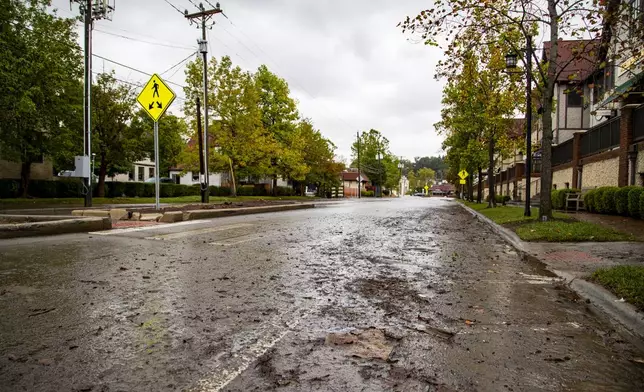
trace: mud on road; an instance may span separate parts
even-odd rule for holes
[[[0,330],[0,385],[6,390],[169,391],[173,390],[234,391],[634,391],[644,387],[644,367],[638,361],[644,354],[536,262],[524,259],[465,211],[450,201],[406,198],[402,200],[346,203],[313,210],[222,219],[190,225],[110,235],[71,235],[31,242],[17,241],[0,243]]]

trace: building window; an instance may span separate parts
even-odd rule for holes
[[[128,173],[128,180],[130,181],[134,181],[135,177],[135,167],[132,167],[130,171]]]
[[[557,184],[553,184],[553,189],[556,190],[557,190]]]
[[[570,183],[568,182],[565,183],[565,188],[568,189],[570,189]]]
[[[140,181],[144,181],[144,168],[142,167],[135,167],[138,171],[138,180]]]
[[[567,94],[567,107],[581,107],[583,102],[583,98],[580,93],[576,90],[575,89],[571,89]]]
[[[153,178],[154,176],[154,168],[148,168],[148,178]]]
[[[194,182],[198,182],[200,181],[199,172],[193,172],[192,175],[192,181]]]

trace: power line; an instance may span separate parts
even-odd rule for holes
[[[115,33],[94,28],[94,31],[125,39],[143,43],[165,47],[180,49],[185,50],[194,50],[194,48],[186,46],[180,46],[162,43],[148,41]]]
[[[265,54],[268,58],[278,69],[282,68],[277,62],[253,40],[247,35],[230,20],[230,18],[226,17],[230,24],[234,27],[257,47],[261,52]],[[317,98],[307,89],[295,78],[290,78],[293,83],[301,90],[306,94],[313,99]],[[231,36],[238,42],[241,44],[259,60],[261,61],[261,58],[252,50],[226,29],[222,27],[223,30]],[[345,125],[354,130],[356,127],[350,124],[346,120],[336,115],[333,116]],[[331,112],[327,106],[327,110],[330,114]],[[322,105],[326,107],[323,102]]]
[[[92,56],[102,59],[109,62],[120,66],[131,70],[142,74],[147,76],[151,76],[153,74],[138,69],[124,64],[107,58],[96,54],[92,54]],[[165,82],[182,88],[186,88],[186,86],[167,80]]]
[[[160,74],[161,76],[175,68],[181,65],[188,60],[194,55],[198,53],[196,51],[192,53],[187,57],[183,59],[179,62]]]
[[[184,14],[185,13],[180,10],[173,4],[169,1],[167,0],[163,0],[168,4],[183,16]]]
[[[125,80],[119,78],[112,75],[111,77],[115,80],[119,82],[137,87],[142,88],[144,87],[144,84]],[[184,101],[187,101],[187,99],[183,97],[176,95],[176,99]],[[93,74],[98,75],[102,74],[101,72],[93,71],[92,72]]]

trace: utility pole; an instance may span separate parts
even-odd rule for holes
[[[357,180],[358,184],[358,197],[360,200],[361,196],[361,173],[360,152],[360,148],[361,150],[360,143],[360,138],[359,131],[357,131],[357,141],[358,169],[358,176]]]
[[[200,99],[198,96],[196,99],[196,114],[198,137],[199,152],[200,172],[201,179],[205,172],[205,168],[203,144],[203,138],[201,122],[201,110]],[[200,185],[201,199],[202,204],[207,202],[207,189],[202,182]]]
[[[115,8],[113,0],[96,2],[96,4],[92,5],[92,0],[70,0],[70,3],[75,2],[79,4],[80,13],[84,16],[84,93],[83,98],[84,102],[83,121],[83,141],[84,161],[83,165],[88,173],[88,177],[84,180],[87,192],[85,196],[84,207],[92,207],[92,187],[93,169],[90,164],[91,150],[91,100],[92,66],[91,62],[92,52],[92,32],[94,20],[105,19],[111,20],[111,15]]]
[[[202,38],[198,40],[199,50],[203,56],[203,84],[204,96],[203,100],[204,104],[204,144],[204,148],[203,152],[205,165],[202,179],[201,180],[203,190],[205,187],[205,198],[202,193],[202,202],[209,203],[209,160],[208,113],[208,87],[207,64],[207,48],[206,23],[212,16],[223,12],[220,7],[220,3],[216,3],[216,8],[208,10],[204,8],[203,3],[199,3],[199,12],[189,14],[186,9],[183,15],[192,23],[195,19],[201,22],[196,24],[200,26],[202,33]]]
[[[526,44],[526,114],[526,151],[527,155],[526,160],[526,198],[524,216],[531,217],[531,181],[532,159],[531,132],[532,130],[532,110],[531,87],[532,81],[531,74],[532,68],[532,43],[531,36],[528,36]]]

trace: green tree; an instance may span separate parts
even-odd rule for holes
[[[160,160],[159,165],[160,172],[159,176],[167,176],[171,167],[175,167],[179,162],[179,158],[186,144],[185,140],[187,136],[187,125],[183,119],[167,113],[159,119],[159,156]],[[135,134],[141,135],[145,153],[149,157],[154,161],[154,123],[144,110],[140,109],[136,112],[130,126]]]
[[[48,12],[49,1],[42,0],[22,1],[5,1],[0,8],[0,89],[0,147],[2,158],[21,162],[21,195],[27,195],[32,163],[40,161],[44,156],[54,160],[54,164],[68,162],[74,154],[82,151],[82,123],[77,120],[82,117],[82,100],[80,80],[82,67],[74,20],[58,17],[55,12]]]
[[[259,92],[252,74],[244,71],[239,66],[233,66],[231,59],[225,55],[220,61],[212,57],[209,67],[210,80],[209,110],[212,118],[218,118],[208,127],[213,140],[213,163],[218,165],[216,169],[230,172],[233,179],[232,196],[236,195],[236,188],[239,178],[254,176],[265,176],[271,174],[273,166],[271,160],[279,146],[272,135],[263,126]],[[187,117],[195,115],[193,101],[202,94],[202,68],[199,60],[188,64],[186,71],[187,78],[185,91],[188,101],[184,108]],[[190,124],[196,125],[194,119]]]
[[[335,145],[328,139],[323,136],[320,131],[315,129],[309,119],[303,119],[298,122],[297,126],[300,136],[304,141],[303,156],[305,164],[309,170],[304,180],[305,184],[314,184],[318,190],[318,195],[322,195],[324,191],[339,185],[340,174],[345,168],[344,164],[335,161],[334,157]]]
[[[389,141],[377,130],[371,129],[370,131],[361,133],[359,140],[353,143],[352,148],[352,167],[358,167],[358,146],[360,149],[360,166],[363,173],[365,173],[372,183],[379,187],[385,186],[393,188],[397,186],[399,178],[398,159],[389,152]],[[388,181],[387,175],[390,176]]]
[[[435,171],[430,168],[420,168],[417,173],[417,181],[420,183],[421,187],[428,186],[432,186],[434,182],[435,178]]]
[[[300,132],[301,128],[296,127],[296,122],[298,115],[296,103],[294,99],[290,97],[290,91],[286,81],[268,70],[267,66],[261,65],[254,76],[259,94],[259,102],[262,115],[262,122],[264,127],[275,140],[277,144],[271,162],[273,181],[273,191],[276,196],[278,176],[295,180],[302,181],[310,169],[304,162],[304,141]]]
[[[554,87],[561,73],[570,64],[583,58],[599,59],[598,64],[601,69],[612,61],[640,55],[641,51],[641,38],[644,30],[641,26],[636,29],[636,39],[628,38],[616,44],[610,40],[620,34],[612,34],[618,24],[628,20],[628,13],[633,11],[631,6],[621,7],[620,3],[635,3],[617,0],[603,1],[588,0],[572,1],[547,0],[540,2],[529,0],[488,1],[471,0],[435,1],[433,8],[421,11],[415,18],[407,17],[401,24],[403,31],[418,32],[427,45],[443,47],[447,61],[442,64],[450,72],[455,72],[469,52],[476,51],[501,38],[518,54],[526,73],[530,74],[541,100],[543,113],[552,114],[555,100]],[[553,135],[551,115],[543,115],[542,120],[542,165],[540,179],[540,222],[552,218],[551,190],[552,186],[552,164],[551,160]],[[563,37],[576,39],[585,38],[602,38],[598,57],[591,41],[581,41],[572,52],[572,56],[559,56],[559,42]],[[546,57],[548,61],[542,62],[534,41],[539,35],[539,29],[551,43]],[[528,44],[531,48],[533,66],[527,68],[526,51]],[[463,30],[471,30],[473,34],[462,35]],[[520,36],[518,42],[511,37]]]
[[[105,197],[105,176],[130,170],[133,162],[147,156],[145,148],[144,135],[140,133],[140,128],[129,126],[134,114],[135,95],[131,86],[119,83],[114,77],[112,73],[103,73],[98,75],[92,89],[92,151],[96,154],[98,174],[98,181],[97,192],[99,197]]]

